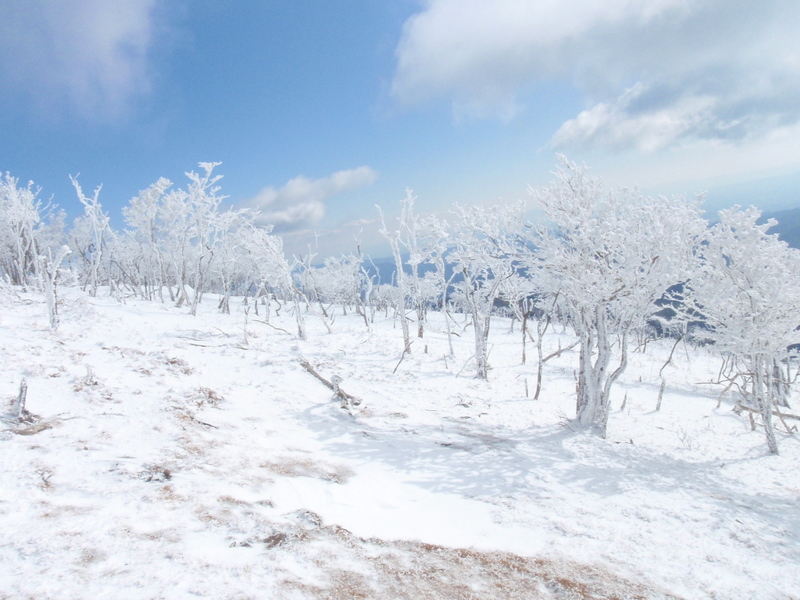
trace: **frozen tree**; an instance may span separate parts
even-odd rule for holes
[[[193,258],[194,265],[193,274],[194,293],[190,309],[190,314],[195,315],[199,301],[205,289],[216,247],[220,239],[218,226],[219,216],[218,211],[220,203],[225,197],[219,195],[220,187],[215,184],[223,177],[212,174],[214,169],[222,163],[214,163],[202,162],[200,166],[204,173],[199,174],[192,171],[186,174],[190,181],[187,200],[192,224],[195,243]]]
[[[261,228],[251,225],[242,229],[244,244],[251,265],[264,284],[268,283],[277,288],[286,300],[292,300],[297,327],[297,335],[302,339],[306,339],[305,319],[301,309],[301,303],[305,303],[320,319],[328,333],[332,333],[330,326],[326,320],[316,311],[303,292],[295,282],[294,275],[295,263],[291,263],[284,254],[282,239],[270,233],[270,229]]]
[[[531,299],[536,291],[535,281],[530,277],[521,276],[507,279],[501,282],[498,297],[501,300],[506,304],[511,315],[510,324],[510,329],[513,333],[513,327],[516,320],[522,322],[525,318],[526,313],[530,312],[530,308],[532,305]]]
[[[420,219],[417,228],[427,263],[434,266],[434,271],[425,273],[425,278],[420,281],[422,296],[427,302],[431,301],[440,308],[444,316],[450,357],[454,355],[452,340],[452,319],[449,309],[450,300],[448,294],[457,273],[452,268],[448,273],[448,260],[447,255],[449,250],[450,236],[449,224],[435,215],[429,215]]]
[[[371,276],[362,259],[361,268],[365,286],[363,304],[364,302],[365,321],[367,321],[367,328],[371,330],[371,323],[374,323],[375,315],[377,308],[377,292],[376,285],[379,285],[380,279],[375,263],[368,257],[366,258],[371,262],[373,270],[377,273]],[[359,254],[360,252],[360,243],[359,245]]]
[[[446,309],[446,297],[447,291],[445,255],[448,249],[448,224],[434,215],[422,216],[415,214],[414,209],[416,198],[411,190],[407,188],[406,195],[401,204],[401,211],[396,228],[390,231],[381,211],[382,227],[380,231],[390,243],[396,267],[396,282],[404,309],[403,335],[406,352],[410,352],[411,341],[405,310],[408,304],[415,310],[417,323],[417,337],[423,338],[429,304],[442,294],[442,304]],[[423,265],[433,265],[436,271],[435,284],[427,273],[423,273]],[[402,254],[407,256],[405,263]]]
[[[281,238],[270,234],[271,228],[262,228],[251,225],[242,233],[244,237],[244,243],[252,269],[257,273],[263,287],[272,286],[278,289],[284,298],[292,300],[294,305],[298,337],[306,339],[305,321],[300,308],[300,300],[304,297],[295,285],[292,274],[293,268],[284,255],[283,244]]]
[[[472,318],[475,342],[476,378],[483,379],[488,378],[488,339],[493,306],[501,291],[503,282],[519,276],[519,239],[518,231],[522,216],[523,206],[518,204],[487,207],[456,207],[454,211],[455,217],[451,239],[452,250],[450,256],[454,270],[462,279],[454,284],[462,295],[466,311]]]
[[[188,191],[181,189],[170,190],[172,183],[163,178],[139,194],[124,211],[127,223],[135,229],[135,235],[143,250],[143,259],[147,261],[153,284],[160,289],[163,283],[168,284],[171,298],[178,307],[190,304],[190,313],[194,314],[208,280],[217,244],[220,240],[220,232],[217,227],[219,218],[219,206],[224,197],[219,195],[220,188],[216,184],[222,176],[213,176],[213,169],[220,163],[200,163],[203,174],[193,172],[185,173],[189,179]],[[191,297],[187,286],[194,288]]]
[[[224,196],[219,195],[220,187],[216,184],[222,177],[212,173],[219,163],[203,163],[199,164],[203,173],[186,172],[189,182],[188,190],[170,189],[172,184],[169,180],[162,178],[135,197],[123,211],[126,221],[142,251],[141,255],[150,295],[156,290],[163,301],[162,288],[166,284],[176,306],[190,305],[190,313],[195,314],[203,292],[210,282],[215,254],[221,245],[234,241],[229,238],[230,232],[242,215],[234,211],[229,214],[218,211]],[[187,288],[192,288],[191,297]]]
[[[395,319],[404,312],[403,299],[398,288],[390,284],[378,284],[373,291],[373,297],[377,310],[384,310],[384,314],[387,318],[391,308]]]
[[[747,380],[743,389],[747,399],[760,414],[764,424],[769,452],[778,454],[778,446],[772,422],[773,406],[778,403],[783,382],[780,369],[775,369],[778,357],[783,356],[790,345],[800,343],[798,324],[800,312],[800,252],[766,231],[777,223],[773,219],[759,225],[760,212],[752,207],[744,211],[736,208],[719,212],[719,222],[710,228],[700,249],[701,266],[699,271],[691,280],[688,287],[689,307],[702,316],[704,327],[694,329],[695,337],[713,342],[719,351],[728,354],[744,365],[740,373]]]
[[[318,285],[315,278],[317,269],[314,268],[313,262],[317,255],[318,248],[315,240],[314,247],[308,245],[308,252],[304,255],[294,255],[295,263],[294,270],[296,279],[308,302],[318,302],[323,315],[327,318],[328,316],[323,303],[319,300]]]
[[[44,291],[46,283],[43,278],[42,267],[43,262],[49,260],[63,243],[65,213],[63,211],[55,212],[55,206],[48,203],[43,205],[38,198],[39,190],[34,188],[32,181],[25,187],[20,187],[17,179],[7,173],[0,180],[0,274],[4,275],[12,285],[18,285],[25,289],[32,285]]]
[[[408,282],[408,292],[417,316],[417,338],[423,338],[426,318],[428,299],[424,293],[420,268],[431,256],[421,237],[422,222],[420,217],[414,213],[414,205],[416,198],[409,188],[402,204],[401,218],[400,222],[402,230],[400,238],[408,254],[407,263],[409,267]]]
[[[447,258],[450,240],[448,223],[435,215],[422,216],[411,214],[407,228],[409,233],[408,238],[409,256],[408,261],[411,272],[412,293],[417,314],[418,326],[418,337],[423,337],[423,329],[427,319],[427,312],[430,305],[442,306],[447,323],[450,352],[452,356],[452,343],[450,327],[450,318],[447,308],[447,292],[452,279],[452,271],[448,279]],[[420,268],[427,264],[427,271],[422,273]]]
[[[125,290],[136,296],[152,300],[155,291],[149,287],[149,272],[140,246],[131,231],[125,231],[120,234],[115,233],[111,243],[107,245],[107,279],[111,293],[122,302]],[[70,241],[74,243],[74,238]]]
[[[76,220],[71,237],[78,251],[83,258],[87,268],[87,275],[84,282],[84,290],[89,287],[90,296],[96,296],[98,287],[100,283],[100,270],[106,247],[107,238],[113,235],[109,227],[110,220],[108,214],[103,211],[99,200],[99,196],[102,186],[96,188],[91,199],[85,196],[76,177],[69,176],[76,191],[78,198],[84,209],[84,215]]]
[[[57,286],[59,275],[59,271],[62,261],[72,251],[66,244],[52,256],[48,250],[48,255],[40,257],[43,268],[43,286],[48,312],[50,327],[54,330],[58,328],[59,324]]]
[[[170,270],[170,297],[178,308],[190,302],[189,294],[186,288],[189,284],[190,270],[190,264],[193,260],[194,250],[192,246],[192,242],[194,235],[194,225],[187,194],[183,189],[168,190],[164,195],[161,210],[161,230],[165,233],[161,239],[161,248]],[[173,294],[172,285],[176,288]]]
[[[6,173],[3,179],[0,179],[0,243],[2,243],[2,261],[4,269],[12,284],[27,287],[33,281],[39,282],[39,258],[41,250],[38,243],[37,234],[41,225],[43,208],[41,201],[37,198],[39,191],[34,189],[32,181],[25,187],[19,187],[17,179]]]
[[[407,189],[407,196],[403,203],[398,228],[393,230],[388,229],[382,210],[378,207],[381,217],[382,226],[380,232],[389,242],[396,265],[396,281],[400,303],[400,316],[404,347],[404,353],[411,353],[411,342],[406,309],[406,298],[409,291],[401,250],[402,241],[405,233],[405,223],[408,218],[409,211],[413,210],[413,195]]]
[[[157,182],[142,191],[135,197],[131,199],[127,207],[123,208],[123,215],[128,226],[132,228],[132,235],[140,249],[141,266],[139,267],[141,274],[140,278],[144,296],[152,300],[156,292],[163,303],[163,288],[167,279],[163,240],[166,236],[163,208],[164,193],[173,185],[170,181],[161,177]]]
[[[325,259],[322,267],[315,269],[313,277],[315,284],[315,288],[320,299],[333,304],[340,304],[343,310],[343,314],[347,314],[347,305],[354,305],[359,310],[364,283],[364,277],[361,266],[361,258],[352,254],[336,257],[329,257]]]
[[[246,280],[251,275],[247,271],[244,258],[245,250],[243,240],[240,233],[243,229],[250,226],[253,221],[252,211],[245,209],[232,209],[216,214],[213,225],[215,233],[215,259],[213,263],[212,275],[220,289],[221,295],[219,306],[221,312],[230,314],[230,298],[237,280]]]
[[[520,320],[522,350],[521,363],[525,364],[527,360],[526,349],[527,338],[530,334],[528,327],[528,320],[535,306],[534,300],[537,289],[533,277],[523,276],[509,278],[501,282],[498,297],[507,304],[512,314],[510,321],[510,329],[512,333],[515,320]]]
[[[704,229],[697,202],[680,197],[644,197],[636,189],[622,188],[606,191],[600,179],[590,175],[587,168],[570,162],[562,155],[554,184],[532,193],[549,223],[539,228],[531,271],[540,282],[544,304],[563,315],[573,327],[580,342],[577,394],[577,424],[594,428],[603,436],[606,431],[612,385],[627,367],[628,334],[643,325],[654,311],[654,303],[672,286],[688,279],[698,238]],[[619,339],[620,359],[615,368],[611,369],[613,341]]]
[[[361,315],[368,331],[371,330],[371,324],[374,320],[374,308],[372,305],[372,295],[374,291],[374,285],[373,280],[365,266],[365,259],[361,249],[361,243],[360,238],[358,235],[355,240],[357,243],[357,254],[353,255],[352,266],[354,270],[353,278],[355,283],[355,309],[357,313]]]

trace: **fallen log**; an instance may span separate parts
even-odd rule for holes
[[[348,409],[352,406],[358,406],[363,402],[360,398],[348,393],[344,390],[339,385],[342,380],[338,375],[334,375],[330,381],[318,373],[308,360],[302,358],[298,361],[302,367],[326,386],[334,392],[333,399],[340,400],[342,408]]]

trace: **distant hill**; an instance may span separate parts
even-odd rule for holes
[[[390,257],[383,257],[364,261],[363,265],[369,276],[378,283],[382,283],[394,284],[395,280],[396,264],[394,258]],[[402,258],[407,259],[407,257]]]
[[[790,210],[800,205],[800,172],[784,175],[767,177],[720,186],[713,186],[707,190],[707,195],[703,203],[704,208],[708,211],[709,219],[720,209],[738,205],[745,207],[754,205],[765,211],[774,212]]]
[[[364,261],[363,265],[369,276],[379,283],[384,283],[395,284],[396,270],[396,264],[393,257],[383,257]],[[435,266],[430,264],[421,264],[419,270],[420,274],[423,275],[427,272],[436,270]],[[449,263],[446,267],[446,276],[449,277],[453,274]],[[408,260],[408,255],[403,255],[402,258],[404,262]],[[405,270],[410,273],[410,268],[406,266]]]
[[[773,217],[778,223],[775,227],[769,230],[769,233],[776,233],[786,242],[791,246],[795,248],[800,248],[800,208],[769,212],[764,212],[762,216],[762,221]]]

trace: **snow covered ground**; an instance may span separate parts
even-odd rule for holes
[[[234,315],[220,315],[209,296],[196,317],[157,303],[87,296],[65,289],[59,331],[50,332],[43,297],[0,290],[0,416],[9,411],[24,376],[28,382],[27,409],[37,416],[24,424],[3,415],[0,438],[0,598],[664,598],[767,599],[800,598],[800,436],[780,433],[781,456],[768,456],[762,430],[751,431],[747,417],[731,413],[733,396],[717,407],[718,387],[704,384],[717,374],[719,360],[681,345],[665,372],[667,386],[661,411],[655,411],[662,366],[671,344],[652,343],[635,354],[616,391],[607,440],[573,431],[576,350],[547,362],[541,400],[530,400],[535,386],[535,348],[528,343],[528,365],[521,365],[520,330],[501,318],[493,322],[490,381],[473,380],[471,329],[457,331],[455,357],[449,357],[441,317],[433,314],[426,335],[401,362],[402,340],[398,324],[380,314],[369,332],[361,316],[337,314],[331,334],[309,313],[307,342],[298,339],[287,307],[269,323],[237,303]],[[324,378],[342,376],[342,389],[364,400],[351,414],[339,407],[330,390],[300,365],[303,358]],[[546,352],[573,342],[568,333],[548,334]]]

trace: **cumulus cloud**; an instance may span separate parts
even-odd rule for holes
[[[312,180],[303,176],[292,179],[279,189],[269,186],[262,189],[248,204],[260,211],[259,223],[273,225],[276,232],[289,231],[313,226],[325,217],[325,201],[342,193],[372,184],[378,177],[377,172],[368,166],[361,166],[353,169],[338,171],[327,177]]]
[[[800,4],[789,0],[765,0],[755,3],[720,0],[571,0],[532,2],[525,0],[429,0],[424,9],[406,22],[396,51],[397,63],[390,94],[401,105],[410,106],[443,98],[452,102],[455,115],[494,116],[508,121],[524,109],[526,90],[539,81],[567,81],[584,95],[587,109],[562,125],[552,140],[554,146],[605,145],[655,150],[688,139],[747,139],[800,120],[800,36]]]
[[[110,2],[106,0],[54,1],[46,0],[0,0],[0,71],[4,81],[2,94],[17,100],[30,101],[40,109],[51,113],[66,110],[85,118],[115,118],[126,111],[132,98],[148,92],[147,55],[153,36],[153,12],[156,0],[126,0],[122,2]]]
[[[710,136],[714,132],[721,134],[724,130],[736,127],[739,123],[724,124],[714,117],[714,111],[717,101],[711,96],[684,96],[666,106],[635,113],[630,113],[630,106],[643,92],[643,85],[637,84],[622,95],[615,103],[600,103],[562,124],[551,140],[554,147],[563,147],[579,141],[585,145],[602,146],[620,149],[635,147],[644,152],[653,152],[669,146],[688,133],[703,127]]]

